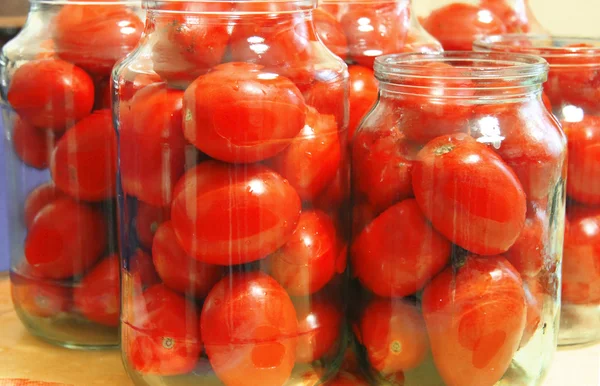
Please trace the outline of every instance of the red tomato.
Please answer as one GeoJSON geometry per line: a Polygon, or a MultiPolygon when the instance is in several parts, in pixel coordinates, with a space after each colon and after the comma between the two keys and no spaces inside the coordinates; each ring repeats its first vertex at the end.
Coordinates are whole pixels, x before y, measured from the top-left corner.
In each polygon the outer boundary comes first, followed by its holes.
{"type": "Polygon", "coordinates": [[[320,359],[327,354],[333,353],[339,342],[343,319],[343,315],[336,304],[324,297],[315,297],[311,298],[300,298],[294,302],[298,320],[298,343],[296,351],[296,363],[310,363],[320,359]]]}
{"type": "Polygon", "coordinates": [[[112,104],[111,83],[110,78],[103,78],[96,81],[95,90],[96,93],[94,106],[94,110],[108,109],[112,109],[112,104]]]}
{"type": "Polygon", "coordinates": [[[156,206],[166,206],[171,202],[174,185],[184,172],[185,158],[184,149],[186,145],[182,129],[182,121],[183,91],[168,89],[165,84],[154,84],[147,87],[138,92],[129,104],[123,105],[120,112],[119,145],[121,182],[124,192],[137,197],[141,201],[156,206]]]}
{"type": "Polygon", "coordinates": [[[11,106],[24,121],[36,127],[60,132],[87,116],[91,112],[94,102],[94,85],[92,80],[86,72],[70,63],[60,60],[47,59],[28,62],[18,67],[13,74],[7,97],[11,106]]]}
{"type": "Polygon", "coordinates": [[[450,266],[441,273],[425,288],[422,298],[422,309],[430,341],[435,364],[446,385],[451,386],[470,386],[493,385],[500,380],[512,362],[513,357],[519,346],[526,324],[526,301],[522,281],[518,273],[507,260],[500,256],[475,257],[469,256],[462,267],[457,270],[450,266]]]}
{"type": "Polygon", "coordinates": [[[14,150],[16,154],[25,164],[38,169],[43,169],[47,168],[50,162],[50,155],[53,150],[58,137],[56,133],[50,130],[43,129],[39,129],[27,123],[18,117],[15,117],[13,127],[12,138],[14,150]]]}
{"type": "Polygon", "coordinates": [[[24,217],[26,226],[28,229],[32,226],[35,219],[39,212],[49,204],[61,198],[66,198],[67,196],[59,190],[56,187],[51,181],[38,186],[29,193],[24,204],[24,217]]]}
{"type": "Polygon", "coordinates": [[[335,120],[332,115],[322,115],[309,106],[307,110],[306,123],[298,135],[286,149],[268,162],[272,167],[291,183],[303,201],[312,201],[332,182],[340,166],[341,158],[341,148],[335,120]]]}
{"type": "Polygon", "coordinates": [[[293,304],[285,290],[272,277],[260,272],[234,274],[221,280],[211,291],[205,301],[202,311],[200,325],[207,355],[216,374],[227,386],[281,386],[291,375],[296,356],[298,325],[297,316],[293,304]]]}
{"type": "Polygon", "coordinates": [[[579,122],[571,122],[563,121],[563,128],[568,140],[568,168],[567,191],[568,195],[575,200],[581,203],[595,205],[600,204],[600,116],[593,116],[587,115],[579,122]]]}
{"type": "Polygon", "coordinates": [[[240,264],[259,260],[276,251],[290,239],[296,228],[301,209],[301,203],[298,195],[285,179],[269,169],[259,165],[231,166],[213,161],[205,161],[187,172],[176,186],[171,214],[172,223],[179,242],[187,253],[206,263],[222,265],[240,264]]]}
{"type": "Polygon", "coordinates": [[[349,113],[348,140],[352,140],[355,132],[362,120],[376,102],[378,97],[378,82],[372,70],[368,68],[356,65],[352,65],[348,67],[349,75],[349,113]]]}
{"type": "Polygon", "coordinates": [[[474,253],[488,255],[506,252],[517,240],[524,226],[527,208],[525,194],[520,183],[515,174],[494,151],[465,134],[455,134],[437,138],[426,145],[419,153],[412,172],[414,193],[421,209],[439,232],[456,244],[474,253]]]}
{"type": "Polygon", "coordinates": [[[518,239],[508,251],[504,255],[507,259],[523,277],[535,277],[540,273],[545,264],[549,259],[547,247],[550,243],[548,236],[549,223],[546,213],[538,209],[534,214],[530,216],[526,219],[524,227],[518,239]]]}
{"type": "Polygon", "coordinates": [[[511,33],[526,33],[530,31],[531,27],[529,22],[526,7],[529,5],[524,5],[523,7],[519,7],[516,2],[505,0],[481,0],[480,4],[481,8],[488,10],[498,17],[506,27],[506,32],[511,33]]]}
{"type": "Polygon", "coordinates": [[[10,283],[11,281],[11,296],[13,304],[16,309],[26,313],[31,316],[45,318],[55,316],[63,312],[68,312],[71,305],[71,292],[70,288],[59,283],[30,278],[21,274],[27,275],[27,271],[18,273],[11,272],[10,283]]]}
{"type": "Polygon", "coordinates": [[[471,51],[473,42],[479,37],[487,35],[493,35],[506,33],[507,29],[501,18],[486,9],[469,4],[459,3],[452,3],[435,10],[424,20],[423,27],[439,41],[445,50],[458,50],[471,51]]]}
{"type": "Polygon", "coordinates": [[[139,18],[134,11],[122,5],[110,4],[95,4],[91,5],[77,4],[64,5],[54,19],[53,37],[58,55],[63,59],[73,63],[93,73],[108,76],[116,62],[124,57],[135,48],[143,32],[144,24],[139,18]]]}
{"type": "Polygon", "coordinates": [[[185,374],[193,370],[198,360],[202,349],[201,336],[198,331],[198,318],[195,304],[170,290],[160,283],[148,289],[141,295],[134,297],[134,319],[125,321],[122,330],[123,349],[130,366],[135,370],[145,374],[169,375],[185,374]]]}
{"type": "Polygon", "coordinates": [[[448,263],[450,255],[450,243],[435,231],[430,226],[414,199],[410,199],[401,202],[391,207],[378,217],[359,234],[352,245],[351,254],[354,273],[365,287],[381,297],[398,297],[407,296],[415,293],[420,289],[448,263]]]}
{"type": "Polygon", "coordinates": [[[515,109],[510,108],[499,111],[496,106],[482,106],[476,114],[478,119],[471,123],[472,134],[478,141],[490,145],[514,171],[520,181],[528,199],[533,200],[538,200],[546,198],[553,193],[563,172],[563,163],[565,159],[565,152],[566,140],[555,119],[549,111],[538,102],[515,109]],[[500,142],[498,136],[504,137],[500,142]]]}
{"type": "Polygon", "coordinates": [[[541,284],[535,279],[527,279],[524,283],[525,296],[527,307],[527,313],[525,330],[520,343],[520,347],[526,346],[533,336],[536,333],[541,321],[544,307],[544,292],[541,284]]]}
{"type": "Polygon", "coordinates": [[[352,235],[356,236],[360,234],[364,228],[368,225],[380,214],[369,203],[359,202],[354,202],[352,208],[352,235]]]}
{"type": "Polygon", "coordinates": [[[324,384],[327,386],[366,386],[370,385],[360,376],[343,371],[338,374],[333,380],[324,384]]]}
{"type": "Polygon", "coordinates": [[[262,66],[245,63],[227,63],[217,67],[209,73],[196,79],[185,92],[184,101],[184,129],[185,137],[200,150],[212,157],[228,162],[254,162],[270,158],[285,149],[305,125],[306,107],[300,91],[289,79],[276,74],[262,71],[262,66]]]}
{"type": "Polygon", "coordinates": [[[349,53],[353,61],[365,67],[372,68],[376,57],[381,55],[395,53],[401,50],[406,40],[410,20],[409,9],[404,2],[388,2],[386,3],[366,3],[348,4],[347,8],[341,17],[340,22],[348,41],[349,53]]]}
{"type": "Polygon", "coordinates": [[[119,325],[120,305],[120,292],[119,271],[120,267],[118,255],[113,254],[103,260],[84,276],[80,283],[75,287],[73,295],[75,307],[84,317],[93,322],[108,326],[112,326],[116,327],[119,325]]]}
{"type": "Polygon", "coordinates": [[[545,92],[542,92],[542,100],[544,105],[549,112],[551,112],[553,111],[552,104],[551,100],[545,92]]]}
{"type": "Polygon", "coordinates": [[[91,201],[101,201],[115,196],[116,192],[117,157],[117,140],[112,121],[111,110],[99,110],[76,124],[60,139],[52,155],[51,164],[51,173],[57,187],[74,198],[91,201]]]}
{"type": "Polygon", "coordinates": [[[155,269],[152,256],[138,248],[130,258],[128,262],[129,264],[128,268],[138,282],[143,288],[147,288],[161,282],[161,281],[155,269]]]}
{"type": "Polygon", "coordinates": [[[413,197],[411,172],[413,167],[413,160],[417,158],[418,147],[407,140],[403,134],[395,127],[387,128],[382,127],[366,130],[362,130],[356,134],[352,144],[352,163],[354,193],[358,196],[363,196],[377,214],[382,212],[394,204],[408,198],[413,197]]]}
{"type": "Polygon", "coordinates": [[[336,229],[332,220],[326,213],[319,211],[304,211],[300,216],[296,230],[287,243],[270,257],[270,273],[288,292],[292,296],[307,296],[320,290],[332,279],[336,272],[336,263],[338,256],[336,229]]]}
{"type": "MultiPolygon", "coordinates": [[[[153,73],[137,72],[129,68],[125,68],[120,72],[120,76],[118,81],[119,85],[117,90],[118,98],[121,103],[128,102],[135,96],[137,92],[155,83],[161,83],[161,77],[153,73]]],[[[125,108],[122,105],[121,108],[125,108]]]]}
{"type": "Polygon", "coordinates": [[[342,205],[348,202],[349,198],[350,175],[349,170],[349,163],[343,153],[342,157],[342,161],[338,170],[334,178],[317,198],[312,202],[312,206],[328,213],[333,213],[338,210],[339,210],[342,205]]]}
{"type": "Polygon", "coordinates": [[[184,294],[188,294],[198,299],[205,297],[216,283],[220,280],[224,272],[223,267],[209,264],[205,264],[186,254],[179,244],[177,239],[171,221],[167,221],[158,228],[152,247],[152,253],[154,265],[159,275],[166,286],[175,291],[184,294]]]}
{"type": "Polygon", "coordinates": [[[402,300],[379,299],[375,298],[367,306],[360,321],[360,327],[362,342],[366,350],[370,366],[385,376],[401,371],[416,368],[424,361],[429,349],[427,333],[423,317],[415,306],[402,300]]]}
{"type": "Polygon", "coordinates": [[[139,201],[135,221],[135,226],[138,242],[144,247],[148,249],[152,247],[155,235],[160,225],[170,219],[170,207],[157,207],[146,204],[143,202],[139,201]]]}
{"type": "Polygon", "coordinates": [[[24,251],[26,259],[35,271],[37,276],[54,279],[65,279],[82,273],[93,265],[100,257],[107,244],[106,224],[101,213],[84,204],[80,204],[70,199],[62,198],[48,204],[38,213],[26,239],[24,251]]]}
{"type": "Polygon", "coordinates": [[[345,35],[342,25],[338,22],[334,16],[325,10],[318,8],[313,10],[312,14],[314,27],[321,41],[337,56],[343,59],[346,59],[348,52],[348,41],[345,35]]]}
{"type": "Polygon", "coordinates": [[[600,210],[591,208],[570,208],[567,213],[568,217],[568,225],[566,229],[564,241],[562,272],[563,276],[562,299],[565,304],[584,304],[595,305],[600,304],[600,210]]]}
{"type": "Polygon", "coordinates": [[[315,64],[308,64],[299,70],[306,72],[308,78],[313,78],[305,83],[296,83],[303,93],[306,105],[314,108],[319,113],[325,115],[332,115],[340,133],[347,129],[346,100],[346,84],[345,69],[346,65],[338,58],[336,63],[329,56],[320,58],[313,60],[313,62],[320,62],[324,69],[315,68],[315,64]]]}

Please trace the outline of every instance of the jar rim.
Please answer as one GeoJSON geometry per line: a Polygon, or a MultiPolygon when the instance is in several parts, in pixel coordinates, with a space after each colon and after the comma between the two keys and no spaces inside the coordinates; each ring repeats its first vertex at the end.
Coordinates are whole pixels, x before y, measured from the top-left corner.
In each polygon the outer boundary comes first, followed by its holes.
{"type": "Polygon", "coordinates": [[[141,6],[143,0],[28,0],[32,4],[41,4],[64,5],[125,5],[132,5],[141,6]]]}
{"type": "Polygon", "coordinates": [[[163,13],[192,13],[229,14],[234,13],[255,14],[275,14],[292,13],[305,10],[313,9],[317,7],[317,0],[143,0],[143,7],[147,9],[163,13]],[[281,5],[286,5],[281,9],[274,9],[267,7],[263,10],[245,10],[242,12],[231,9],[224,10],[214,9],[199,11],[183,11],[164,8],[165,4],[192,3],[211,5],[218,5],[223,4],[232,5],[254,3],[254,4],[281,5]]]}
{"type": "MultiPolygon", "coordinates": [[[[564,66],[573,65],[573,62],[567,61],[575,57],[582,58],[596,59],[600,58],[600,37],[595,38],[591,37],[558,36],[542,34],[522,34],[516,33],[514,34],[490,35],[479,39],[474,42],[473,47],[475,50],[493,52],[508,52],[524,54],[537,55],[547,59],[553,59],[550,66],[564,66]],[[518,43],[526,42],[532,45],[523,45],[518,43]],[[561,63],[561,59],[566,59],[565,63],[561,63]]],[[[578,63],[578,65],[585,65],[585,63],[578,63]]],[[[595,65],[599,65],[596,61],[595,65]]]]}
{"type": "Polygon", "coordinates": [[[395,78],[416,78],[454,80],[468,80],[501,78],[506,79],[517,79],[540,78],[540,83],[545,81],[549,65],[546,60],[538,56],[516,53],[494,52],[446,51],[441,53],[407,53],[384,55],[376,58],[374,67],[377,78],[383,81],[391,81],[395,78]],[[426,65],[435,63],[452,64],[452,67],[426,65]]]}

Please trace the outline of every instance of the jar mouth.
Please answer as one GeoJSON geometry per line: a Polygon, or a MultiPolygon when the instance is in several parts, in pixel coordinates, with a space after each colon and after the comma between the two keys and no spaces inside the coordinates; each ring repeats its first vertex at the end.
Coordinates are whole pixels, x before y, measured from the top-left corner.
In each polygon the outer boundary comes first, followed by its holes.
{"type": "Polygon", "coordinates": [[[584,66],[588,65],[595,66],[600,66],[600,38],[592,38],[530,34],[505,34],[503,35],[492,35],[481,38],[475,41],[473,47],[476,51],[499,52],[508,52],[541,56],[550,62],[552,67],[557,66],[574,66],[572,65],[584,66]],[[573,62],[573,58],[578,58],[577,64],[573,62]]]}
{"type": "Polygon", "coordinates": [[[416,78],[421,79],[438,79],[452,81],[483,81],[487,80],[518,81],[531,80],[534,84],[536,80],[541,84],[546,80],[548,64],[543,58],[533,55],[499,52],[446,51],[438,54],[408,53],[384,55],[376,58],[374,67],[376,76],[379,80],[391,82],[395,80],[416,78]]]}
{"type": "Polygon", "coordinates": [[[316,8],[318,0],[251,0],[144,0],[144,8],[155,11],[170,13],[192,13],[229,14],[233,13],[240,14],[271,14],[290,13],[309,10],[316,8]],[[179,8],[169,8],[180,4],[184,4],[188,5],[195,4],[203,5],[202,10],[194,10],[194,6],[187,10],[183,10],[179,8]],[[238,9],[240,4],[245,6],[242,10],[238,9]]]}

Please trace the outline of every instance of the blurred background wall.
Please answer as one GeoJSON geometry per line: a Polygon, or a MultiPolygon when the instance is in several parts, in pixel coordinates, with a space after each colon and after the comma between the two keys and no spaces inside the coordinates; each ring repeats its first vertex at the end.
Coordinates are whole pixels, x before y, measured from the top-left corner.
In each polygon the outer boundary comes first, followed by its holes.
{"type": "MultiPolygon", "coordinates": [[[[534,13],[543,26],[553,33],[558,34],[577,36],[600,36],[600,25],[598,21],[600,16],[600,0],[529,0],[534,13]]],[[[28,0],[0,0],[0,46],[4,37],[13,34],[15,25],[20,23],[29,6],[28,0]]],[[[4,157],[0,156],[0,271],[8,269],[8,255],[7,228],[6,201],[4,193],[5,177],[4,157]]],[[[438,0],[414,0],[417,13],[421,14],[434,7],[438,0]]],[[[0,143],[0,152],[4,148],[0,143]]]]}

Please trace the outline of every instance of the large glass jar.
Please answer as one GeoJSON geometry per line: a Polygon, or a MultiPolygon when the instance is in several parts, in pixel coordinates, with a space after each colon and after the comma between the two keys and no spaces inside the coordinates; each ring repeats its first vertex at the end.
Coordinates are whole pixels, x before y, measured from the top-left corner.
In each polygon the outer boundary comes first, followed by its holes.
{"type": "Polygon", "coordinates": [[[348,138],[351,139],[356,128],[364,116],[373,106],[377,98],[378,90],[377,81],[373,72],[373,62],[378,55],[405,52],[441,52],[442,46],[422,28],[413,9],[413,0],[368,0],[364,1],[340,0],[325,0],[319,3],[319,7],[314,13],[314,22],[317,33],[326,46],[349,65],[350,84],[349,97],[349,115],[348,138]]]}
{"type": "Polygon", "coordinates": [[[434,384],[452,386],[539,385],[551,361],[558,331],[560,277],[565,200],[566,142],[558,123],[542,103],[541,90],[547,75],[547,62],[535,56],[498,53],[456,52],[435,55],[405,54],[377,57],[374,68],[380,84],[380,99],[355,133],[352,145],[352,184],[353,228],[350,248],[353,300],[350,311],[359,359],[374,382],[413,386],[434,384]]]}
{"type": "Polygon", "coordinates": [[[349,172],[347,157],[347,66],[318,40],[313,24],[313,1],[263,1],[148,1],[146,30],[138,49],[115,70],[114,112],[118,118],[121,228],[122,238],[124,308],[121,327],[124,364],[136,385],[172,385],[191,384],[241,386],[250,385],[270,386],[315,384],[336,375],[347,341],[343,299],[348,230],[349,172]],[[141,256],[150,255],[161,282],[145,279],[141,256]]]}
{"type": "Polygon", "coordinates": [[[0,60],[0,87],[5,135],[4,151],[7,170],[7,193],[10,229],[12,299],[17,313],[30,332],[50,342],[68,347],[91,348],[117,345],[119,318],[119,272],[116,211],[116,135],[112,123],[110,105],[110,75],[113,65],[135,47],[143,31],[144,22],[138,13],[139,2],[126,1],[120,2],[48,0],[31,0],[31,9],[25,26],[18,36],[4,46],[0,60]]]}
{"type": "Polygon", "coordinates": [[[529,4],[529,0],[423,0],[420,4],[419,13],[422,17],[422,23],[425,29],[441,42],[445,50],[462,50],[471,51],[473,40],[486,35],[509,33],[544,33],[544,29],[534,16],[529,4]]]}
{"type": "Polygon", "coordinates": [[[564,250],[561,327],[558,340],[561,345],[583,344],[600,340],[600,272],[598,263],[600,258],[600,212],[598,208],[600,201],[600,170],[596,153],[600,143],[600,40],[591,39],[524,35],[504,35],[485,38],[475,43],[475,50],[511,51],[529,53],[543,56],[550,64],[549,78],[544,86],[554,114],[562,124],[568,143],[569,154],[567,188],[566,232],[564,239],[564,250]]]}

